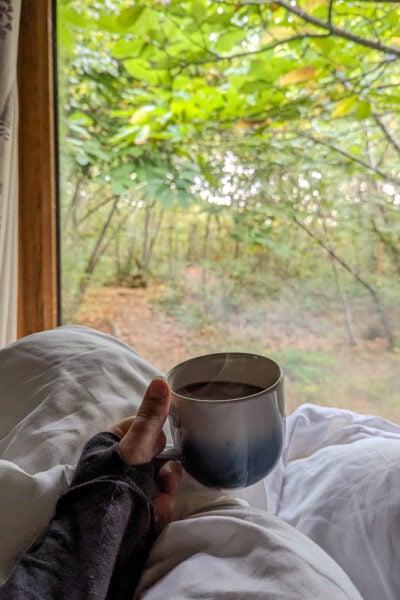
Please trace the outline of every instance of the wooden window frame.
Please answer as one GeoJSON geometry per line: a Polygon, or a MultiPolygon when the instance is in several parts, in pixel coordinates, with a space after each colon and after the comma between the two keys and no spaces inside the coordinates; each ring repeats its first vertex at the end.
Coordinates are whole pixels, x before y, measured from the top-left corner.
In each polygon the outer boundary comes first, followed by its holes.
{"type": "Polygon", "coordinates": [[[51,0],[22,0],[18,57],[19,137],[19,220],[18,337],[55,327],[59,324],[58,235],[57,198],[56,110],[54,48],[55,3],[51,0]]]}

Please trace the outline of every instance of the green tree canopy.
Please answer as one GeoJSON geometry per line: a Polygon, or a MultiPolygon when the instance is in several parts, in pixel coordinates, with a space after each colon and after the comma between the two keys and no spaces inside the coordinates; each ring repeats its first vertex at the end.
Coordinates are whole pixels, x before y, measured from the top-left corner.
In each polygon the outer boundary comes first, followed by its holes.
{"type": "Polygon", "coordinates": [[[156,0],[58,0],[58,18],[61,94],[62,160],[65,188],[72,187],[63,214],[74,222],[73,246],[78,235],[109,237],[103,245],[97,239],[84,271],[90,277],[101,251],[106,250],[139,207],[146,206],[143,224],[145,232],[154,231],[141,253],[147,262],[166,209],[178,205],[186,207],[196,198],[208,214],[207,225],[220,220],[226,198],[232,242],[274,253],[278,260],[287,260],[302,251],[302,245],[294,239],[293,230],[299,231],[370,292],[380,312],[382,307],[370,274],[375,249],[366,245],[365,231],[386,248],[391,273],[400,273],[400,226],[399,115],[400,8],[398,2],[363,0],[276,0],[270,1],[156,0]],[[78,214],[80,192],[86,200],[85,213],[78,214]],[[101,215],[89,229],[90,215],[101,215]]]}
{"type": "Polygon", "coordinates": [[[398,159],[400,148],[398,142],[400,27],[400,11],[396,2],[386,2],[330,0],[218,2],[212,0],[111,2],[81,2],[63,0],[58,14],[61,48],[71,54],[72,66],[69,77],[73,92],[68,100],[69,127],[77,145],[75,157],[82,164],[103,159],[105,149],[124,161],[131,157],[137,165],[151,163],[150,153],[158,166],[164,164],[166,173],[171,169],[169,158],[172,154],[196,163],[207,180],[213,170],[207,159],[211,150],[222,152],[234,148],[236,153],[283,165],[302,162],[325,165],[327,161],[373,173],[394,184],[399,184],[398,159]]]}

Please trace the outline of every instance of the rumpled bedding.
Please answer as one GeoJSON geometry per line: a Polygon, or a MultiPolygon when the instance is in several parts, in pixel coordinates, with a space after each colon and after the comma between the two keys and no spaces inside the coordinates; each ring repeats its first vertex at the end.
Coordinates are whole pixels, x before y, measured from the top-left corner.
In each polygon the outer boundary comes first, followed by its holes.
{"type": "Polygon", "coordinates": [[[304,404],[287,419],[286,443],[281,463],[270,480],[269,495],[269,509],[287,522],[303,532],[322,547],[346,571],[366,600],[399,600],[400,593],[400,426],[378,417],[357,414],[353,412],[304,404]]]}
{"type": "MultiPolygon", "coordinates": [[[[179,519],[170,525],[155,544],[137,596],[150,600],[160,596],[177,598],[359,598],[358,591],[365,600],[392,600],[400,598],[400,558],[397,550],[400,539],[400,427],[383,419],[342,410],[305,404],[288,417],[285,447],[279,465],[265,480],[247,490],[231,493],[232,505],[220,496],[225,492],[208,490],[187,478],[183,482],[177,509],[179,519]]],[[[82,448],[88,438],[126,416],[135,413],[148,383],[159,372],[132,349],[106,334],[79,326],[68,326],[27,337],[0,351],[0,582],[6,579],[17,560],[41,534],[52,515],[57,498],[69,484],[82,448]]]]}
{"type": "Polygon", "coordinates": [[[259,509],[231,507],[206,510],[170,524],[153,546],[146,569],[135,595],[135,600],[158,600],[163,597],[177,600],[248,600],[252,599],[263,600],[361,600],[361,596],[337,563],[308,538],[276,516],[259,509]]]}

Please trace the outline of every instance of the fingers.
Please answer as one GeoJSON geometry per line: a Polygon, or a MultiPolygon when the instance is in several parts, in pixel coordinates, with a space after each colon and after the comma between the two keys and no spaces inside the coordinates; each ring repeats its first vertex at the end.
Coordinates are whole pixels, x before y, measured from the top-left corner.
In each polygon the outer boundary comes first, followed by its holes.
{"type": "Polygon", "coordinates": [[[178,484],[182,477],[183,473],[183,468],[180,463],[174,461],[170,461],[163,464],[159,470],[157,474],[156,479],[157,486],[160,492],[170,495],[175,494],[178,484]]]}
{"type": "Polygon", "coordinates": [[[135,418],[134,416],[130,416],[125,418],[116,424],[111,427],[108,431],[109,431],[114,434],[121,438],[125,437],[124,436],[127,432],[132,423],[135,418]]]}
{"type": "Polygon", "coordinates": [[[142,464],[151,461],[165,446],[166,440],[165,435],[162,429],[168,415],[170,403],[170,390],[168,385],[164,379],[160,378],[156,378],[150,383],[138,412],[119,444],[120,452],[124,460],[129,464],[142,464]]]}
{"type": "Polygon", "coordinates": [[[175,461],[171,461],[162,465],[156,476],[156,493],[153,500],[155,515],[155,525],[157,534],[160,534],[165,527],[171,522],[176,499],[176,493],[178,485],[183,473],[183,469],[181,465],[175,461]]]}

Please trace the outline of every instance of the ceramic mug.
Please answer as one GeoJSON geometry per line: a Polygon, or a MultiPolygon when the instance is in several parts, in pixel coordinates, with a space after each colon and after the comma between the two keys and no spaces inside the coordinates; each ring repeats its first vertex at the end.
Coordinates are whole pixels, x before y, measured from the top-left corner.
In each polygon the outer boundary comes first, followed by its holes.
{"type": "Polygon", "coordinates": [[[206,486],[223,489],[245,488],[262,479],[274,468],[282,452],[285,424],[283,374],[278,364],[268,357],[249,353],[228,352],[204,355],[180,363],[167,374],[166,379],[171,389],[171,402],[169,421],[174,446],[167,448],[157,457],[164,460],[180,460],[189,474],[206,486]]]}

